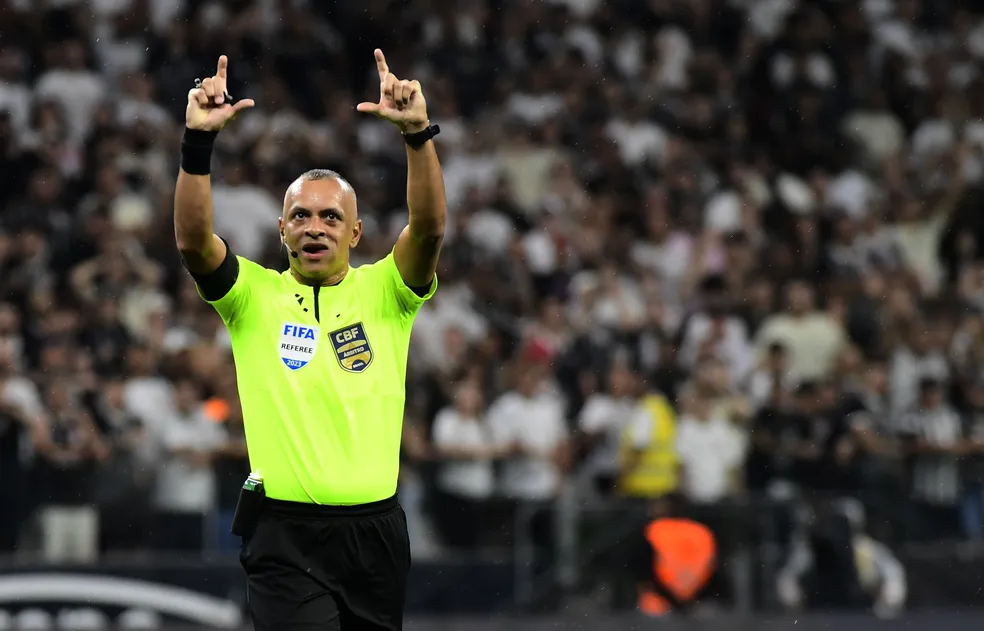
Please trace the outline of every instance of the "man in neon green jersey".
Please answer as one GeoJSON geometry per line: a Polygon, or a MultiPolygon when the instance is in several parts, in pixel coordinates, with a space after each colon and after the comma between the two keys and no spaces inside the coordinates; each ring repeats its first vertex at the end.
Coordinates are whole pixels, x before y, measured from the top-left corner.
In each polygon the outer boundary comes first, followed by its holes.
{"type": "Polygon", "coordinates": [[[176,241],[184,263],[205,299],[213,305],[230,331],[253,475],[242,492],[236,530],[243,535],[242,562],[247,574],[250,611],[256,630],[401,630],[406,578],[410,563],[406,518],[396,499],[408,345],[415,314],[437,287],[435,271],[445,228],[446,207],[441,167],[431,138],[440,130],[429,122],[420,83],[396,79],[380,50],[374,51],[382,94],[378,103],[359,103],[358,109],[396,124],[407,147],[409,221],[390,255],[374,264],[351,269],[348,255],[362,235],[355,193],[347,181],[333,171],[313,170],[301,175],[287,190],[279,228],[281,241],[290,255],[290,270],[280,274],[235,255],[224,240],[213,234],[209,170],[212,145],[218,132],[253,103],[249,98],[234,103],[226,90],[228,59],[220,57],[216,75],[198,83],[189,93],[174,211],[176,241]]]}

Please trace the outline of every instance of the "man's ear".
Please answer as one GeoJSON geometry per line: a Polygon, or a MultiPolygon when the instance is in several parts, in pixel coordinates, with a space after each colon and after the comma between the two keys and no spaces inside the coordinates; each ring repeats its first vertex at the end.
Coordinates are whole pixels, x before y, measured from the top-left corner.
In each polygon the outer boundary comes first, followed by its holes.
{"type": "Polygon", "coordinates": [[[363,225],[361,219],[358,219],[353,226],[353,232],[352,237],[349,246],[353,248],[357,246],[361,238],[363,225]]]}

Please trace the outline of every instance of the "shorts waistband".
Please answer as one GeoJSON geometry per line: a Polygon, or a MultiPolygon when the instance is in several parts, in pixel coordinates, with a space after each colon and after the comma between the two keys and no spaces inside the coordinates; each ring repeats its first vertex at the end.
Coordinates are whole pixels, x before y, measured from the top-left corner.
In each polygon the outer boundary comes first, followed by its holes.
{"type": "Polygon", "coordinates": [[[285,517],[317,519],[321,518],[344,517],[353,518],[382,516],[398,508],[398,500],[396,495],[386,499],[363,504],[349,505],[327,505],[266,498],[263,501],[262,512],[285,517]]]}

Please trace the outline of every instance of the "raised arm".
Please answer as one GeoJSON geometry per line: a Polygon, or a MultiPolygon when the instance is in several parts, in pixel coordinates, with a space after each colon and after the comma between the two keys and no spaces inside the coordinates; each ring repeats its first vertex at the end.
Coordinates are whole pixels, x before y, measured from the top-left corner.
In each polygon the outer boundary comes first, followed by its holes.
{"type": "Polygon", "coordinates": [[[226,257],[226,244],[212,231],[212,204],[210,178],[210,164],[213,145],[218,132],[234,119],[240,111],[254,106],[252,99],[244,99],[233,104],[227,92],[228,59],[224,55],[219,58],[216,75],[205,79],[188,93],[188,104],[186,108],[186,127],[181,145],[181,166],[176,183],[174,205],[174,222],[176,243],[184,265],[192,274],[198,276],[210,274],[218,268],[226,257]]]}
{"type": "Polygon", "coordinates": [[[408,178],[407,189],[407,201],[410,220],[398,239],[394,251],[395,262],[402,278],[409,287],[416,289],[429,288],[433,281],[444,236],[446,220],[446,203],[443,177],[435,146],[430,137],[436,132],[431,129],[425,100],[419,82],[398,79],[389,69],[382,51],[378,49],[374,52],[380,81],[380,101],[376,103],[360,103],[357,109],[361,112],[372,113],[395,124],[404,135],[407,145],[408,178]]]}

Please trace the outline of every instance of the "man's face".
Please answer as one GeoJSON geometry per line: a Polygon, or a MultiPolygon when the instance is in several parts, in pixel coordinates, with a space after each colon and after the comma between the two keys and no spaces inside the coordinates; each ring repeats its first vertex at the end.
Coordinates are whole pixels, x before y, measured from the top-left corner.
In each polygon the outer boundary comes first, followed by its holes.
{"type": "Polygon", "coordinates": [[[355,194],[348,184],[336,179],[300,180],[291,185],[285,198],[284,214],[279,223],[284,244],[292,252],[297,253],[297,258],[290,256],[289,263],[293,271],[303,279],[316,282],[325,280],[345,269],[348,265],[350,248],[355,247],[361,237],[362,223],[358,218],[355,194]]]}
{"type": "Polygon", "coordinates": [[[801,283],[795,283],[790,287],[788,295],[788,302],[790,310],[797,315],[801,315],[805,314],[811,310],[813,299],[812,292],[809,287],[801,283]]]}
{"type": "Polygon", "coordinates": [[[943,402],[943,391],[941,387],[935,384],[922,390],[922,406],[926,409],[935,409],[940,407],[943,402]]]}
{"type": "Polygon", "coordinates": [[[623,397],[632,395],[634,375],[630,370],[623,366],[617,366],[612,369],[609,375],[609,387],[611,395],[615,397],[623,397]]]}

